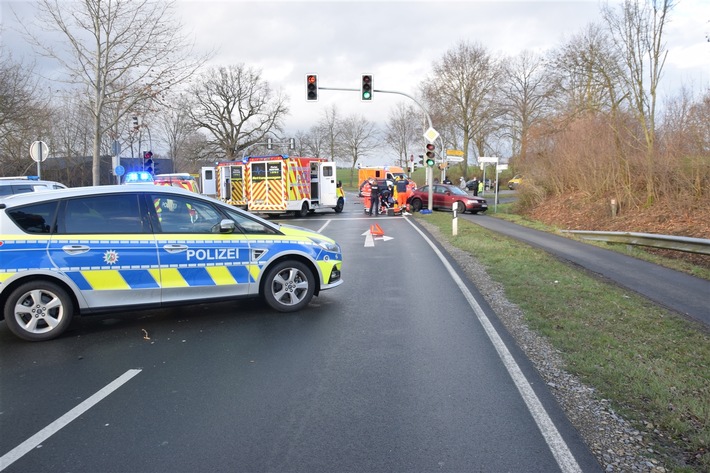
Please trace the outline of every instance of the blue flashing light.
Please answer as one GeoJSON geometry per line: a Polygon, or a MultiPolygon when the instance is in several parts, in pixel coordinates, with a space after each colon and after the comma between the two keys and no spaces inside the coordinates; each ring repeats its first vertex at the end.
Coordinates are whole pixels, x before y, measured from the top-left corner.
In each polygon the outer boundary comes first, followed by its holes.
{"type": "Polygon", "coordinates": [[[125,175],[124,182],[125,184],[146,183],[150,183],[150,184],[154,183],[154,179],[150,172],[142,171],[135,172],[130,172],[125,175]]]}

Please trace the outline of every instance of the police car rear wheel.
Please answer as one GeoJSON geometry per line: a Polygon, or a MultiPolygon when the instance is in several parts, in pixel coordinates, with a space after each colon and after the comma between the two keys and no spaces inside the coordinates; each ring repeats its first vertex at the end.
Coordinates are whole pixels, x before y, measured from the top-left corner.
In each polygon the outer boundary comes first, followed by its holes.
{"type": "Polygon", "coordinates": [[[283,261],[270,269],[266,277],[264,288],[264,297],[268,305],[274,309],[281,312],[291,312],[299,310],[306,306],[310,301],[314,293],[315,287],[315,281],[314,276],[310,269],[303,263],[296,261],[283,261]]]}
{"type": "Polygon", "coordinates": [[[56,284],[46,281],[37,281],[23,284],[11,293],[6,302],[4,315],[7,325],[11,332],[20,338],[30,341],[42,341],[52,339],[62,334],[70,324],[74,309],[72,300],[66,291],[56,284]]]}

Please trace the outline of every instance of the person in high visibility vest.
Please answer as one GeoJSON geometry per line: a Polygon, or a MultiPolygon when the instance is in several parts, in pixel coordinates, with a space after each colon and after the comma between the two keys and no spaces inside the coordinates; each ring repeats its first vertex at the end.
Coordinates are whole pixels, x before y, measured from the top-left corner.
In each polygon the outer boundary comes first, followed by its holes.
{"type": "Polygon", "coordinates": [[[368,212],[371,206],[371,188],[370,179],[362,185],[361,190],[361,194],[363,198],[363,203],[365,212],[368,212]]]}
{"type": "Polygon", "coordinates": [[[395,183],[396,197],[397,205],[401,208],[405,208],[408,195],[408,188],[407,190],[408,183],[405,179],[400,176],[398,176],[395,183]]]}
{"type": "Polygon", "coordinates": [[[406,198],[405,202],[407,202],[414,191],[417,187],[416,184],[413,179],[409,179],[407,182],[406,189],[406,198]]]}

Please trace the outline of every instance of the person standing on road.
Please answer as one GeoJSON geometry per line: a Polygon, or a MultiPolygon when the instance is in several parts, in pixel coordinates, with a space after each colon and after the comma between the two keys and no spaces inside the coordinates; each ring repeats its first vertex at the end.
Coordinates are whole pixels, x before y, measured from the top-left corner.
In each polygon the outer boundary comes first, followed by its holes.
{"type": "Polygon", "coordinates": [[[407,181],[400,176],[398,176],[395,185],[397,200],[398,207],[402,209],[406,207],[407,193],[407,181]]]}
{"type": "Polygon", "coordinates": [[[376,180],[371,177],[369,182],[370,186],[370,202],[369,215],[373,216],[373,209],[374,211],[374,215],[377,216],[379,210],[380,202],[380,190],[378,184],[376,180]]]}
{"type": "Polygon", "coordinates": [[[371,205],[371,186],[369,180],[366,180],[361,187],[360,192],[363,198],[363,203],[364,211],[367,213],[371,205]]]}
{"type": "Polygon", "coordinates": [[[478,189],[479,183],[478,178],[474,176],[473,180],[472,181],[472,191],[474,196],[478,196],[478,189]]]}
{"type": "Polygon", "coordinates": [[[466,189],[466,182],[463,176],[461,176],[459,182],[459,187],[463,190],[465,191],[466,189]]]}
{"type": "Polygon", "coordinates": [[[484,191],[484,181],[482,180],[480,180],[478,184],[478,194],[475,195],[483,195],[484,191]]]}

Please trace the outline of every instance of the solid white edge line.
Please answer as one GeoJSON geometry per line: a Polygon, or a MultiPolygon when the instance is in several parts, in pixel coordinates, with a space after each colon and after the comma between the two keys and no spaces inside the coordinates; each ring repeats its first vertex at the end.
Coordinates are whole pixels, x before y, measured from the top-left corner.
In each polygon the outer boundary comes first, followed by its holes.
{"type": "Polygon", "coordinates": [[[465,284],[441,252],[423,232],[415,225],[411,221],[407,220],[410,225],[419,233],[435,252],[467,300],[497,351],[515,385],[520,393],[562,472],[567,473],[581,473],[581,469],[568,447],[516,362],[481,307],[468,289],[465,284]]]}
{"type": "Polygon", "coordinates": [[[0,458],[0,472],[16,461],[67,425],[135,376],[142,371],[139,369],[130,369],[113,381],[59,418],[7,453],[0,458]]]}

